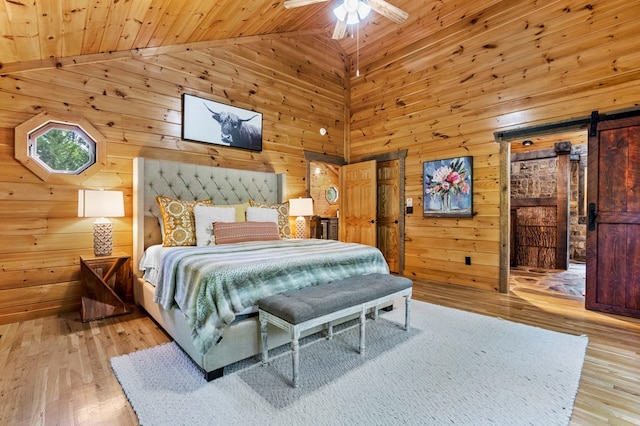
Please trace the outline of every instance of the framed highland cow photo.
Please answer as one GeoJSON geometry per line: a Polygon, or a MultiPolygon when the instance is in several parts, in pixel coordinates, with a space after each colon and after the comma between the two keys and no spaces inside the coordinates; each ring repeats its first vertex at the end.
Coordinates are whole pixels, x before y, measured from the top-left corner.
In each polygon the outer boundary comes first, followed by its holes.
{"type": "Polygon", "coordinates": [[[423,162],[423,217],[473,217],[472,204],[472,156],[454,158],[423,162]]]}
{"type": "Polygon", "coordinates": [[[257,151],[262,151],[262,114],[257,112],[220,103],[188,94],[183,94],[182,101],[182,139],[191,141],[214,144],[257,151]]]}

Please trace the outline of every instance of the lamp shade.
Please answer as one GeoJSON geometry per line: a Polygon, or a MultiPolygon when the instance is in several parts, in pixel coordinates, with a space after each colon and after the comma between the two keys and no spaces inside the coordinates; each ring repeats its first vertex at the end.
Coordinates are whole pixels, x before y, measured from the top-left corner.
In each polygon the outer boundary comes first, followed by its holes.
{"type": "Polygon", "coordinates": [[[313,198],[298,198],[296,199],[289,199],[289,216],[313,216],[313,198]]]}
{"type": "Polygon", "coordinates": [[[124,200],[122,191],[88,190],[79,190],[78,199],[78,217],[124,217],[124,200]]]}

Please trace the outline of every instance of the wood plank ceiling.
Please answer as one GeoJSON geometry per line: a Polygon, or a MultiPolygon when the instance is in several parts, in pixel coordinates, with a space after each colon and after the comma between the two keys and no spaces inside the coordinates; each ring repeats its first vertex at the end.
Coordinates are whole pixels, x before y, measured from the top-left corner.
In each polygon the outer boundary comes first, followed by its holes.
{"type": "MultiPolygon", "coordinates": [[[[317,33],[330,39],[335,21],[332,11],[342,0],[335,0],[293,9],[285,9],[280,0],[253,0],[249,1],[221,0],[30,0],[30,1],[0,1],[0,72],[7,72],[56,65],[61,58],[74,58],[86,55],[99,55],[95,61],[118,52],[233,39],[244,37],[283,34],[296,36],[317,33]]],[[[434,32],[455,24],[465,17],[476,15],[481,19],[482,11],[499,0],[483,0],[475,2],[446,2],[442,0],[389,0],[394,5],[410,13],[408,20],[399,25],[373,12],[356,28],[350,27],[346,38],[334,43],[337,50],[352,56],[356,51],[359,65],[373,63],[392,52],[396,52],[434,32]]]]}

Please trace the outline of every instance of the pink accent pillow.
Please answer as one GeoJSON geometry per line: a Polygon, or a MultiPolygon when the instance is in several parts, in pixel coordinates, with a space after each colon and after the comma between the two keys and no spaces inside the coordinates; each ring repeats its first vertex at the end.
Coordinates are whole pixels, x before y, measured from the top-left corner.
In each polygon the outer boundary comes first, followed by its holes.
{"type": "Polygon", "coordinates": [[[278,224],[274,222],[213,222],[213,231],[215,238],[215,244],[225,244],[252,241],[267,241],[280,239],[278,227],[278,224]]]}

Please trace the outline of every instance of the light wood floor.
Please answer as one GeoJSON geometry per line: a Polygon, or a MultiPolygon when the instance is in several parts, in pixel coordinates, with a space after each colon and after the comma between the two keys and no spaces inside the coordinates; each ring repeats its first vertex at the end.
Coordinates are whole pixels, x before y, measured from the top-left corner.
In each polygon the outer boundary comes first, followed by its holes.
{"type": "MultiPolygon", "coordinates": [[[[0,326],[0,425],[99,425],[136,425],[137,419],[112,372],[109,362],[110,357],[150,347],[170,340],[142,311],[131,314],[83,324],[76,313],[0,326]]],[[[425,301],[567,333],[589,335],[589,343],[571,425],[640,425],[640,320],[601,314],[583,310],[581,302],[526,292],[515,292],[508,295],[454,286],[431,283],[417,280],[414,286],[414,298],[425,301]]]]}

